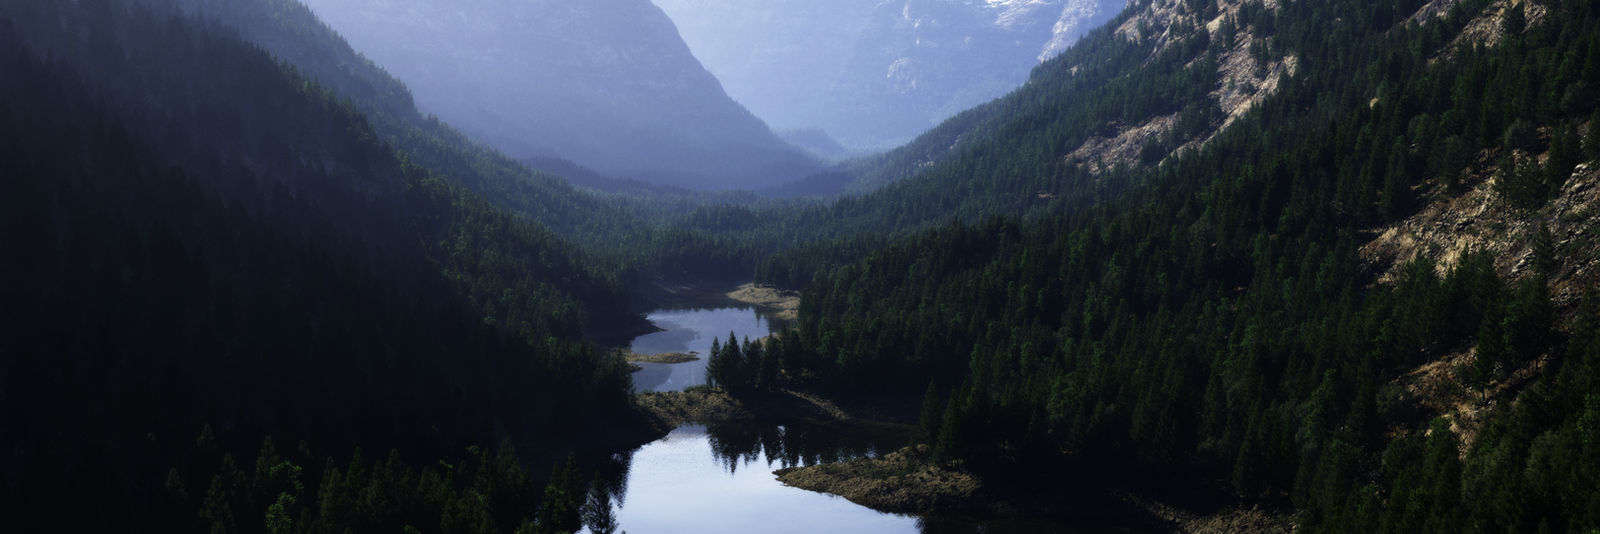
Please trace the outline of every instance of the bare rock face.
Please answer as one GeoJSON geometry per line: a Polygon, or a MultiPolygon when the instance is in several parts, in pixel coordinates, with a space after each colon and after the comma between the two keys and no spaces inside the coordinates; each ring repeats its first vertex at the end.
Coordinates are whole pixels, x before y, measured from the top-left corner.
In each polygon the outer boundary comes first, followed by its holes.
{"type": "MultiPolygon", "coordinates": [[[[1375,237],[1361,248],[1361,257],[1372,268],[1380,272],[1379,283],[1395,281],[1407,264],[1417,259],[1430,259],[1441,273],[1455,266],[1469,250],[1490,253],[1497,257],[1496,268],[1503,278],[1519,279],[1532,273],[1533,238],[1541,226],[1553,236],[1559,265],[1551,275],[1552,293],[1558,305],[1574,302],[1583,287],[1600,274],[1600,261],[1593,253],[1600,232],[1600,169],[1581,164],[1573,170],[1560,195],[1533,213],[1511,209],[1495,190],[1498,152],[1485,152],[1474,166],[1463,171],[1462,181],[1472,186],[1458,195],[1441,190],[1427,192],[1425,207],[1411,217],[1392,226],[1374,230],[1375,237]]],[[[1545,156],[1518,152],[1518,157],[1542,160],[1545,156]]]]}
{"type": "Polygon", "coordinates": [[[410,86],[420,107],[516,158],[558,157],[616,176],[694,188],[757,188],[787,181],[817,169],[817,164],[779,139],[766,125],[727,96],[717,79],[696,61],[669,18],[648,0],[464,0],[445,2],[430,0],[306,0],[306,4],[356,48],[410,86]]]}
{"type": "MultiPolygon", "coordinates": [[[[1220,119],[1207,124],[1198,134],[1162,149],[1153,159],[1144,151],[1146,147],[1162,141],[1179,123],[1179,114],[1162,115],[1134,124],[1109,124],[1101,135],[1089,138],[1081,146],[1064,156],[1065,161],[1097,174],[1115,167],[1157,162],[1203,146],[1226,130],[1258,104],[1277,92],[1279,85],[1297,72],[1299,59],[1293,56],[1259,58],[1251,50],[1261,43],[1253,28],[1247,26],[1222,32],[1224,22],[1238,13],[1244,2],[1239,0],[1216,0],[1217,14],[1208,20],[1201,20],[1179,0],[1153,0],[1149,6],[1123,22],[1115,31],[1130,41],[1153,40],[1156,44],[1156,54],[1188,37],[1181,29],[1187,24],[1203,28],[1214,36],[1229,32],[1232,41],[1219,56],[1216,67],[1220,84],[1207,94],[1220,119]]],[[[1265,2],[1264,7],[1275,10],[1276,2],[1265,2]]]]}

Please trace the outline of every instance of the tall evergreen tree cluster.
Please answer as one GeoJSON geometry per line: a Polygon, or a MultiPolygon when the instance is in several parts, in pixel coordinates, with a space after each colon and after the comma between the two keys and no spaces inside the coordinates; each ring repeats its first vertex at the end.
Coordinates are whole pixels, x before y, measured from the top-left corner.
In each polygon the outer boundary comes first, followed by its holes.
{"type": "Polygon", "coordinates": [[[787,360],[793,362],[803,353],[800,347],[784,338],[798,338],[792,329],[783,333],[752,342],[748,338],[741,342],[731,332],[726,343],[714,338],[707,365],[706,376],[708,385],[738,391],[765,390],[776,389],[780,384],[780,373],[787,360]]]}

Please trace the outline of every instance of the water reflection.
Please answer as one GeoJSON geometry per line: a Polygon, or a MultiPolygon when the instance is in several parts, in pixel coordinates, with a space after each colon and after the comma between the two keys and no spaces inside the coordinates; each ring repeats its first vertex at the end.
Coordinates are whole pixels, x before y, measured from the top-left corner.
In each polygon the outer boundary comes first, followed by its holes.
{"type": "Polygon", "coordinates": [[[832,423],[802,422],[788,425],[750,423],[711,425],[706,430],[713,455],[731,474],[744,465],[762,462],[767,470],[839,461],[862,457],[873,457],[905,446],[905,434],[897,429],[832,423]]]}
{"type": "MultiPolygon", "coordinates": [[[[628,454],[612,456],[603,468],[606,487],[596,501],[613,500],[611,520],[598,513],[592,516],[599,521],[587,521],[589,532],[621,531],[638,532],[920,532],[916,518],[878,512],[836,497],[785,486],[770,472],[779,465],[802,458],[837,457],[850,452],[820,453],[821,441],[791,442],[792,437],[817,434],[796,431],[794,426],[759,425],[755,426],[719,425],[714,428],[687,426],[678,428],[664,438],[628,454]]],[[[874,450],[881,445],[858,444],[843,450],[874,450]]]]}
{"type": "Polygon", "coordinates": [[[1060,524],[1025,520],[983,520],[961,517],[921,517],[882,513],[834,496],[788,487],[778,482],[772,471],[783,467],[802,466],[887,453],[904,445],[904,433],[896,428],[799,421],[782,424],[731,424],[679,427],[666,437],[629,453],[613,455],[602,463],[585,516],[586,532],[795,532],[963,534],[976,533],[1043,533],[1079,531],[1060,524]]]}
{"type": "Polygon", "coordinates": [[[639,354],[691,353],[702,357],[697,361],[675,364],[640,363],[641,370],[633,374],[634,388],[639,391],[680,391],[686,388],[705,383],[705,368],[713,339],[726,340],[731,331],[739,340],[761,338],[782,326],[753,306],[729,306],[714,308],[690,308],[658,310],[646,316],[660,331],[637,337],[630,344],[630,350],[639,354]]]}

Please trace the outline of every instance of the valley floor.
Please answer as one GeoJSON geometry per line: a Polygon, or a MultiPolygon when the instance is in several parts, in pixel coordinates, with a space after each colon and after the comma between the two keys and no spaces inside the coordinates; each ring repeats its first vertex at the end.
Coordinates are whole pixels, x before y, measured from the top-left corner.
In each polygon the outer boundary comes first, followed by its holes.
{"type": "MultiPolygon", "coordinates": [[[[783,484],[811,491],[835,495],[879,511],[902,514],[1018,518],[1070,518],[1073,524],[1100,525],[1122,531],[1220,533],[1293,533],[1295,518],[1293,511],[1249,505],[1189,506],[1121,491],[1066,487],[1027,494],[985,486],[982,480],[958,462],[941,465],[928,463],[928,446],[915,444],[877,457],[778,469],[774,473],[783,484]]],[[[804,420],[851,429],[910,432],[911,426],[905,422],[906,407],[869,402],[836,402],[811,393],[790,390],[733,394],[721,388],[700,387],[680,392],[655,392],[636,395],[636,403],[664,430],[687,424],[715,424],[804,420]]]]}

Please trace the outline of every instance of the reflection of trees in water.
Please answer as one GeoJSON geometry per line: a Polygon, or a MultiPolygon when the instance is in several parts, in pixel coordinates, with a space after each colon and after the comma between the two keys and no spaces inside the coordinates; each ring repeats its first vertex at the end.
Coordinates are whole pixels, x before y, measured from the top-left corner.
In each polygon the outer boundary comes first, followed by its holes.
{"type": "Polygon", "coordinates": [[[583,522],[592,534],[614,534],[619,527],[614,508],[622,506],[627,490],[634,450],[595,459],[593,463],[594,476],[591,482],[582,508],[583,522]]]}
{"type": "Polygon", "coordinates": [[[905,438],[895,433],[868,430],[835,424],[819,424],[802,422],[783,425],[754,423],[721,424],[707,426],[707,436],[714,457],[731,473],[743,465],[760,461],[764,458],[767,467],[791,467],[844,460],[864,456],[873,456],[893,450],[905,444],[905,438]]]}

